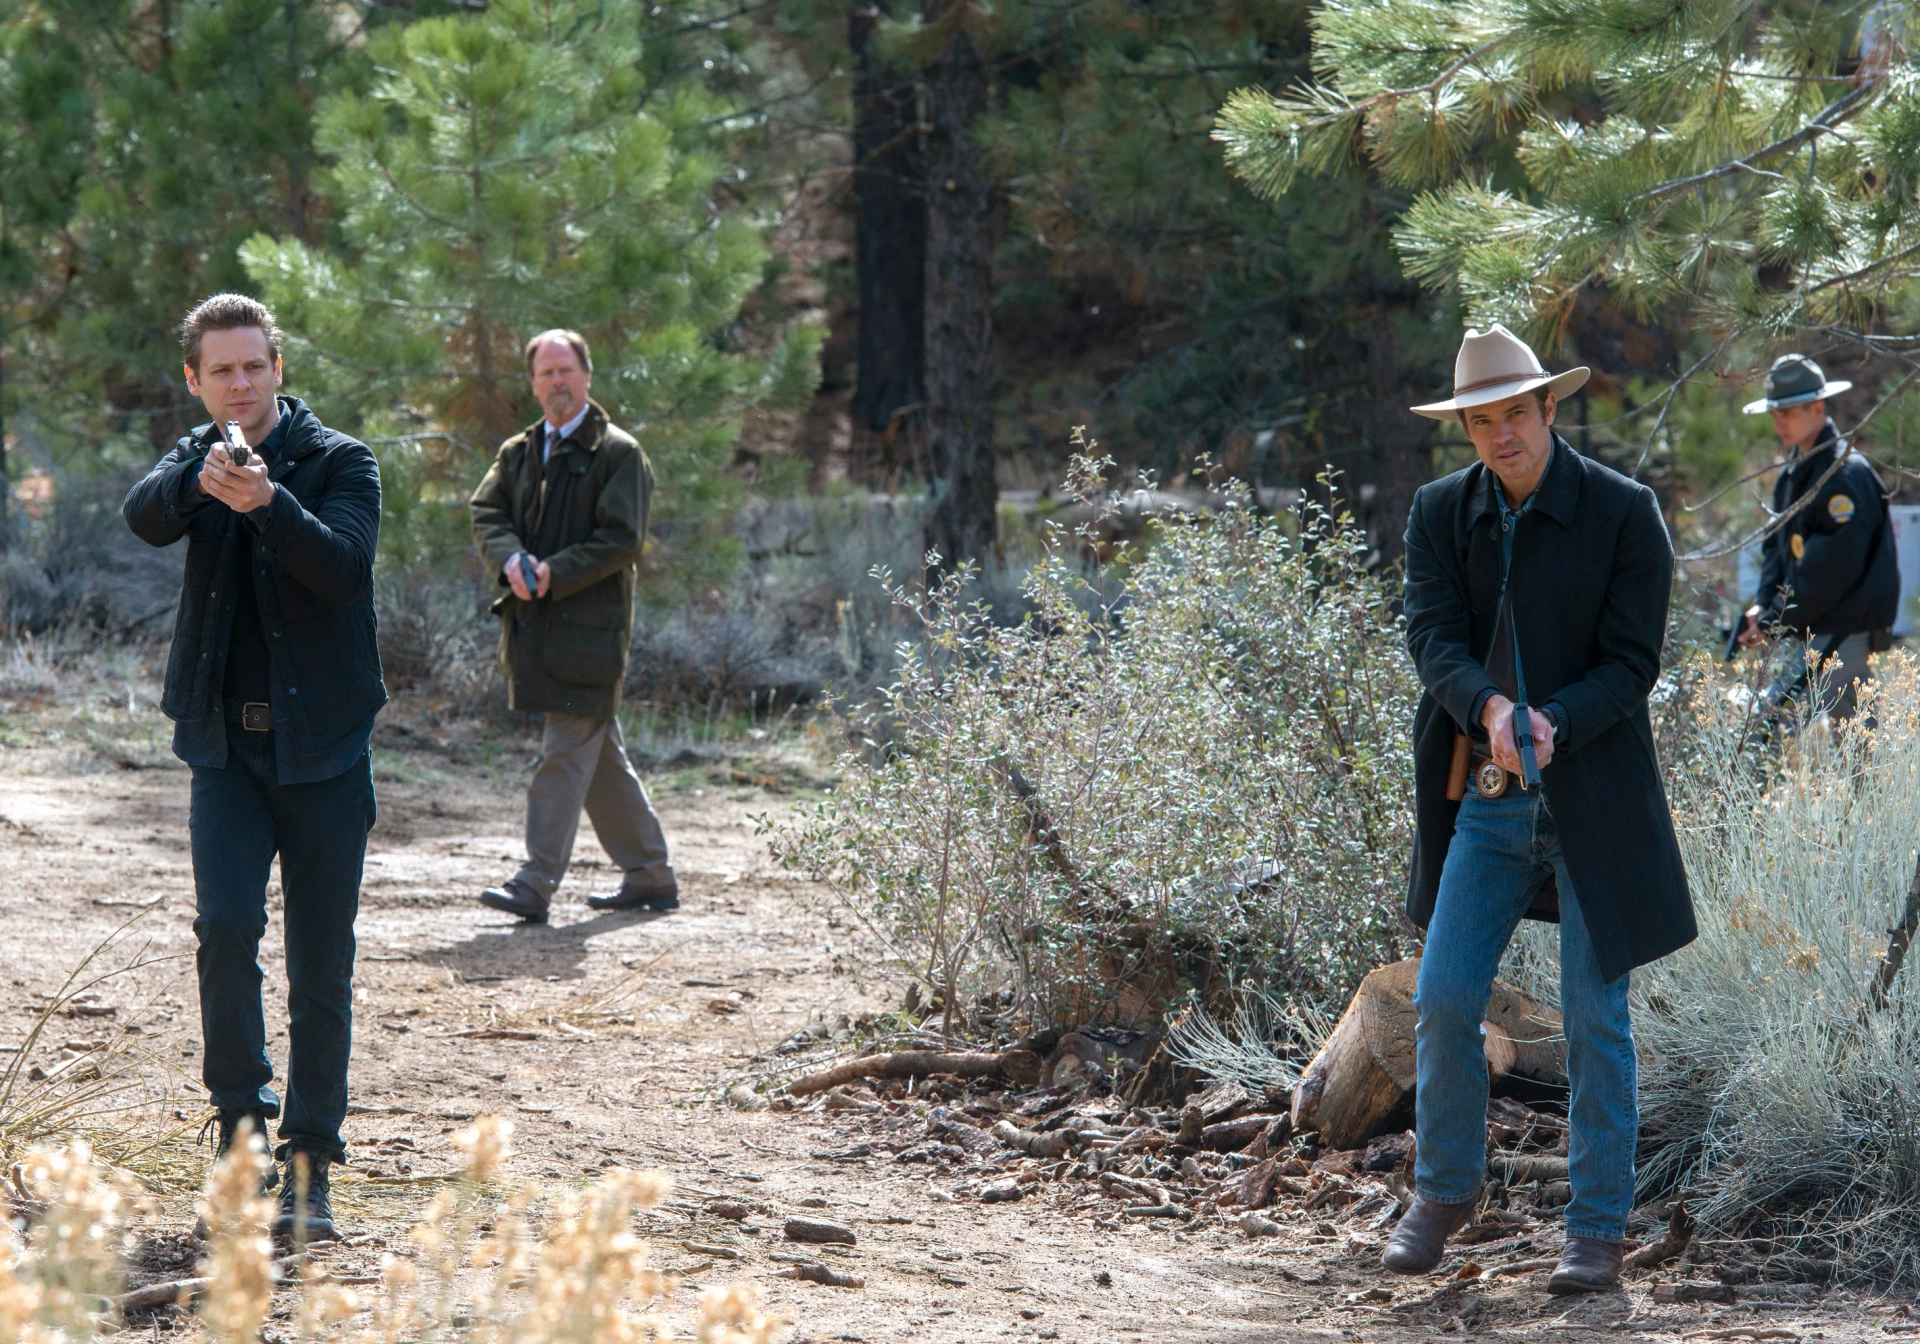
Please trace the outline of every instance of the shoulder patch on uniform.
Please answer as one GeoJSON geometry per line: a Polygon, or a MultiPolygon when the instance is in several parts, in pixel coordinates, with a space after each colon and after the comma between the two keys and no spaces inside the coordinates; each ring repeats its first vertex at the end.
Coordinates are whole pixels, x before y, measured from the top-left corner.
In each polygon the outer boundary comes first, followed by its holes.
{"type": "Polygon", "coordinates": [[[1805,536],[1797,532],[1790,535],[1790,550],[1795,560],[1803,559],[1805,550],[1805,536]]]}
{"type": "Polygon", "coordinates": [[[1856,507],[1852,499],[1847,494],[1837,493],[1830,497],[1827,510],[1836,523],[1844,524],[1854,515],[1856,507]]]}

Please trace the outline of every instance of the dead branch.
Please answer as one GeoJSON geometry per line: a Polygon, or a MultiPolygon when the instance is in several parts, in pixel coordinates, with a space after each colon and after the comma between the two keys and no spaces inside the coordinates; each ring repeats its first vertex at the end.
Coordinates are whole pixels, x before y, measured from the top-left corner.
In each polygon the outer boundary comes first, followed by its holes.
{"type": "Polygon", "coordinates": [[[1039,1080],[1041,1058],[1031,1050],[1016,1048],[995,1052],[966,1052],[948,1053],[922,1050],[889,1052],[847,1060],[827,1070],[799,1078],[787,1085],[792,1096],[802,1097],[856,1081],[879,1078],[912,1078],[944,1073],[965,1078],[1000,1075],[1017,1084],[1030,1084],[1039,1080]]]}
{"type": "Polygon", "coordinates": [[[1683,1253],[1689,1244],[1695,1228],[1695,1221],[1685,1207],[1684,1201],[1676,1199],[1671,1206],[1668,1228],[1661,1237],[1636,1251],[1628,1258],[1628,1264],[1635,1269],[1651,1268],[1674,1258],[1683,1253]]]}
{"type": "Polygon", "coordinates": [[[782,1272],[783,1276],[830,1286],[849,1288],[864,1288],[864,1280],[820,1263],[810,1262],[794,1266],[790,1269],[782,1272]]]}
{"type": "Polygon", "coordinates": [[[1514,1156],[1496,1155],[1489,1164],[1493,1172],[1510,1188],[1536,1181],[1562,1181],[1570,1179],[1568,1158],[1552,1156],[1514,1156]]]}
{"type": "Polygon", "coordinates": [[[1901,922],[1890,934],[1888,947],[1874,978],[1869,995],[1869,1010],[1876,1012],[1886,1008],[1891,987],[1902,966],[1913,936],[1920,927],[1920,862],[1917,862],[1915,872],[1908,889],[1901,922]]]}
{"type": "Polygon", "coordinates": [[[191,1301],[204,1293],[211,1280],[207,1277],[195,1277],[151,1284],[122,1294],[113,1300],[121,1314],[150,1311],[191,1301]]]}

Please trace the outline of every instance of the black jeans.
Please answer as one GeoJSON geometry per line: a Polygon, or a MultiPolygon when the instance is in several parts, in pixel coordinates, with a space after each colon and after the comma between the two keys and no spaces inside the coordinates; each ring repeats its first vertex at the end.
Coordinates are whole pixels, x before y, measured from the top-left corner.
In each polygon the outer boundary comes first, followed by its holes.
{"type": "Polygon", "coordinates": [[[204,1048],[203,1079],[215,1108],[281,1117],[281,1147],[344,1160],[341,1125],[346,1111],[351,1034],[354,933],[366,842],[376,814],[369,755],[327,781],[282,786],[277,781],[272,734],[247,732],[230,725],[227,767],[192,767],[190,827],[197,900],[197,962],[204,1048]],[[284,903],[290,1041],[285,1112],[270,1085],[274,1070],[267,1054],[258,947],[267,925],[266,884],[274,855],[280,858],[284,903]]]}

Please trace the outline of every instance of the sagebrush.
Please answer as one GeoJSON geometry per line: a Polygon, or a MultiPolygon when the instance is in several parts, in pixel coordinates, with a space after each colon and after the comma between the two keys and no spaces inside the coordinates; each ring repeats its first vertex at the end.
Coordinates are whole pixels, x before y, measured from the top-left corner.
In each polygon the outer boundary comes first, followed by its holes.
{"type": "MultiPolygon", "coordinates": [[[[1309,507],[1296,522],[1261,514],[1244,494],[1230,492],[1218,511],[1166,520],[1137,562],[1103,568],[1089,561],[1090,537],[1059,528],[1021,589],[1028,615],[1009,626],[975,596],[967,570],[908,586],[882,576],[916,634],[899,649],[896,679],[850,725],[865,744],[842,761],[843,788],[772,839],[784,865],[826,882],[896,955],[898,968],[943,999],[949,1029],[963,1006],[988,998],[1058,1026],[1094,1020],[1150,1024],[1188,993],[1216,1003],[1257,988],[1319,1006],[1340,1002],[1369,967],[1408,949],[1399,896],[1411,832],[1409,720],[1418,692],[1388,580],[1367,570],[1368,547],[1344,515],[1309,507]]],[[[1080,459],[1082,485],[1096,488],[1098,464],[1080,459]]]]}

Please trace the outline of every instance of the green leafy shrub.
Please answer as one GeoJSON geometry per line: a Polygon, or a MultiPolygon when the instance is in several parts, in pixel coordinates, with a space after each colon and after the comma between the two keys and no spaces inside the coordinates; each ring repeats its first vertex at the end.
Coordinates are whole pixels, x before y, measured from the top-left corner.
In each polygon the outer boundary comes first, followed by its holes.
{"type": "MultiPolygon", "coordinates": [[[[1017,625],[996,621],[963,574],[915,587],[881,576],[916,631],[877,707],[852,722],[866,749],[846,756],[842,790],[773,838],[787,867],[822,880],[894,951],[901,972],[931,987],[946,1003],[949,1030],[960,1004],[993,997],[1045,1022],[1151,1022],[1190,992],[1216,1003],[1257,987],[1312,1005],[1339,1004],[1370,966],[1405,954],[1409,940],[1399,911],[1411,828],[1410,716],[1418,692],[1394,604],[1397,586],[1366,571],[1366,546],[1344,517],[1308,509],[1296,525],[1258,513],[1244,496],[1230,493],[1219,510],[1165,522],[1138,562],[1105,573],[1085,567],[1094,529],[1056,529],[1021,590],[1029,611],[1017,625]]],[[[1083,485],[1098,465],[1080,460],[1083,485]]]]}

